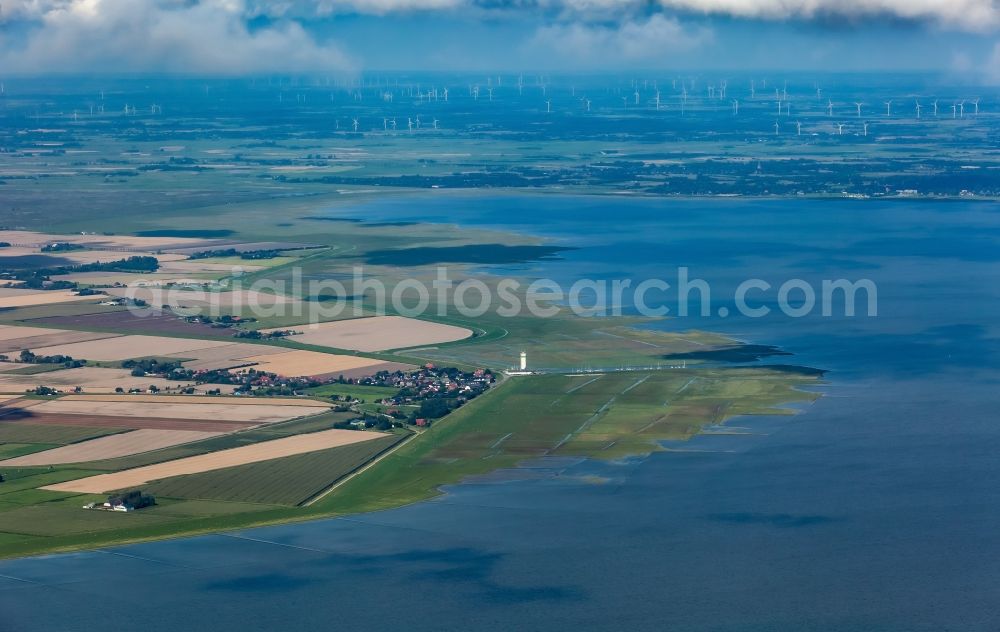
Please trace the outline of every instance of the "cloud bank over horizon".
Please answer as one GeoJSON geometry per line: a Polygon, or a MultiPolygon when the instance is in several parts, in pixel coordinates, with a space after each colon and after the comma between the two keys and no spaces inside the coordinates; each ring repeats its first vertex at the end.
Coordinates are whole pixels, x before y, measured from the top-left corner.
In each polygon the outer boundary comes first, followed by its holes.
{"type": "MultiPolygon", "coordinates": [[[[1000,0],[252,0],[5,0],[0,11],[0,71],[31,73],[91,71],[120,72],[157,71],[232,74],[293,71],[298,72],[356,73],[372,53],[383,65],[391,52],[404,62],[433,64],[434,55],[413,56],[406,39],[425,36],[415,31],[440,29],[440,42],[452,37],[452,49],[464,47],[479,54],[458,57],[497,67],[505,63],[538,61],[565,68],[647,67],[668,64],[682,56],[713,48],[716,56],[722,55],[716,22],[726,29],[738,24],[784,28],[794,35],[797,26],[817,31],[873,28],[871,24],[904,24],[921,29],[987,40],[1000,26],[1000,0]],[[487,48],[480,38],[445,31],[438,21],[457,24],[517,25],[508,29],[517,40],[487,48]],[[393,24],[360,42],[351,39],[351,29],[366,23],[393,24]]],[[[994,75],[998,62],[982,60],[985,75],[994,75]]],[[[738,63],[746,58],[733,50],[725,51],[738,63]]],[[[951,51],[947,56],[971,54],[951,51]]]]}

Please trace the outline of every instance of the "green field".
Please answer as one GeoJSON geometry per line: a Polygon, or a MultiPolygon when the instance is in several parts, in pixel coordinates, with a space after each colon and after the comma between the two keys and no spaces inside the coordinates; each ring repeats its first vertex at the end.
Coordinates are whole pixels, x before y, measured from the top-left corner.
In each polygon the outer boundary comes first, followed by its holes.
{"type": "Polygon", "coordinates": [[[395,388],[345,384],[331,384],[310,389],[307,391],[310,396],[317,397],[329,398],[336,394],[342,399],[347,398],[360,400],[366,402],[372,402],[377,400],[395,396],[399,391],[395,388]]]}
{"type": "Polygon", "coordinates": [[[105,471],[118,471],[220,450],[244,446],[281,437],[333,428],[334,423],[354,418],[354,414],[331,412],[300,419],[268,425],[230,434],[214,437],[200,441],[166,448],[150,452],[84,463],[78,465],[91,469],[105,471]]]}
{"type": "Polygon", "coordinates": [[[55,444],[31,443],[0,443],[0,460],[12,458],[52,448],[58,446],[55,444]]]}
{"type": "Polygon", "coordinates": [[[360,443],[257,463],[162,480],[147,486],[146,490],[158,497],[212,500],[289,505],[301,504],[335,482],[368,462],[403,439],[405,435],[393,435],[360,443]]]}
{"type": "Polygon", "coordinates": [[[581,456],[608,459],[647,454],[659,450],[658,440],[689,438],[706,424],[719,423],[732,416],[742,414],[792,414],[780,404],[812,400],[817,396],[797,389],[817,380],[764,369],[729,369],[615,373],[577,377],[556,375],[513,378],[488,396],[479,398],[432,427],[431,431],[406,444],[377,467],[365,472],[317,504],[328,511],[343,512],[381,509],[420,500],[436,494],[439,486],[515,465],[527,459],[548,455],[581,456]]]}
{"type": "Polygon", "coordinates": [[[818,383],[818,377],[763,368],[735,369],[690,368],[685,370],[637,371],[576,376],[546,375],[512,378],[390,451],[378,465],[361,472],[309,506],[293,507],[369,460],[378,448],[386,449],[388,441],[334,449],[157,482],[148,487],[164,501],[156,507],[125,515],[83,511],[79,506],[100,496],[75,496],[36,489],[42,485],[180,456],[276,438],[287,433],[307,432],[327,427],[346,414],[330,413],[142,455],[60,468],[24,468],[10,472],[7,482],[0,484],[0,558],[46,551],[96,547],[114,543],[301,520],[394,507],[434,496],[441,486],[515,465],[541,455],[586,456],[607,460],[659,451],[658,440],[689,438],[704,426],[743,414],[792,414],[782,404],[811,401],[817,396],[800,388],[818,383]]]}
{"type": "Polygon", "coordinates": [[[65,367],[61,364],[47,363],[45,364],[28,364],[6,371],[7,374],[26,375],[36,375],[61,370],[65,367]]]}
{"type": "Polygon", "coordinates": [[[125,430],[117,428],[48,425],[11,422],[0,423],[0,443],[41,444],[51,444],[64,445],[102,436],[123,432],[125,430]]]}

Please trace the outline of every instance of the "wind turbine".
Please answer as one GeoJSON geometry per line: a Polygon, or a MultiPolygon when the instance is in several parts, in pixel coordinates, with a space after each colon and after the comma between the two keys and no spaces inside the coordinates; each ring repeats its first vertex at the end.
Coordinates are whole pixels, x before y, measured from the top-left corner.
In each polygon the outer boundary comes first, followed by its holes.
{"type": "Polygon", "coordinates": [[[801,131],[802,125],[800,121],[798,121],[796,122],[797,130],[797,136],[801,136],[801,131]]]}
{"type": "Polygon", "coordinates": [[[391,126],[391,128],[395,131],[397,128],[397,121],[395,117],[393,117],[390,122],[391,126]]]}
{"type": "Polygon", "coordinates": [[[640,95],[637,89],[634,93],[634,99],[635,105],[638,105],[640,100],[640,95]]]}
{"type": "Polygon", "coordinates": [[[833,115],[833,109],[834,105],[832,101],[833,100],[828,100],[827,108],[828,110],[828,116],[832,117],[833,115]]]}
{"type": "Polygon", "coordinates": [[[916,118],[919,120],[921,117],[921,112],[922,106],[919,101],[916,101],[915,104],[916,114],[916,118]]]}
{"type": "Polygon", "coordinates": [[[979,112],[979,108],[980,98],[977,98],[972,101],[975,107],[974,115],[978,116],[979,112]]]}
{"type": "Polygon", "coordinates": [[[951,107],[953,115],[953,119],[957,118],[957,104],[952,103],[954,104],[951,107]]]}
{"type": "Polygon", "coordinates": [[[443,97],[445,102],[449,101],[448,100],[448,92],[449,92],[447,88],[444,88],[443,91],[443,97]]]}
{"type": "Polygon", "coordinates": [[[869,123],[867,122],[866,121],[863,125],[864,132],[864,136],[867,137],[868,135],[869,123]]]}
{"type": "Polygon", "coordinates": [[[755,99],[755,92],[756,88],[755,84],[755,80],[751,80],[751,86],[750,91],[751,99],[755,99]]]}
{"type": "Polygon", "coordinates": [[[660,109],[660,91],[656,89],[655,96],[655,108],[658,112],[660,109]]]}
{"type": "Polygon", "coordinates": [[[489,101],[493,102],[493,94],[494,90],[491,86],[491,88],[488,88],[489,101]]]}
{"type": "Polygon", "coordinates": [[[861,119],[861,109],[864,104],[865,103],[859,102],[855,102],[855,103],[857,110],[857,117],[861,119]]]}
{"type": "Polygon", "coordinates": [[[774,124],[775,134],[776,136],[780,134],[780,129],[779,124],[776,120],[774,124]]]}
{"type": "Polygon", "coordinates": [[[407,122],[408,128],[408,132],[412,133],[413,129],[413,119],[408,117],[408,124],[407,122]]]}
{"type": "Polygon", "coordinates": [[[843,131],[844,125],[843,123],[839,123],[838,125],[837,123],[838,131],[838,135],[843,135],[843,131]]]}
{"type": "Polygon", "coordinates": [[[547,108],[546,112],[549,113],[551,113],[551,99],[545,100],[547,108]]]}
{"type": "Polygon", "coordinates": [[[434,130],[437,130],[438,128],[438,119],[434,118],[432,121],[432,125],[434,130]]]}
{"type": "Polygon", "coordinates": [[[352,121],[353,130],[356,134],[357,133],[359,126],[359,119],[357,118],[353,118],[352,121]]]}
{"type": "Polygon", "coordinates": [[[891,117],[891,106],[893,102],[894,101],[890,100],[886,102],[885,101],[886,109],[886,115],[887,117],[891,117]]]}
{"type": "Polygon", "coordinates": [[[586,106],[586,111],[589,112],[591,111],[591,101],[588,97],[584,99],[586,106]]]}
{"type": "Polygon", "coordinates": [[[387,131],[388,127],[388,121],[387,117],[383,117],[383,125],[384,131],[387,131]]]}
{"type": "Polygon", "coordinates": [[[964,119],[964,109],[965,101],[963,100],[959,102],[960,113],[960,117],[964,119]]]}
{"type": "Polygon", "coordinates": [[[733,112],[734,116],[739,114],[739,102],[736,98],[732,100],[733,112]]]}
{"type": "Polygon", "coordinates": [[[938,115],[938,104],[939,102],[936,98],[933,102],[933,108],[934,116],[937,117],[938,115]]]}

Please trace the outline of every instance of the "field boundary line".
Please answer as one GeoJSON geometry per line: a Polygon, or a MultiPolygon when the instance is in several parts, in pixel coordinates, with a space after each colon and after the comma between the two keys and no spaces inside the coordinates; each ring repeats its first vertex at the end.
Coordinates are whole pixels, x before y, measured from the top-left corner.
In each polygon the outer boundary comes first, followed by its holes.
{"type": "Polygon", "coordinates": [[[320,491],[311,498],[296,506],[300,507],[309,507],[325,497],[355,477],[361,474],[393,454],[400,448],[418,435],[418,433],[413,433],[391,446],[371,460],[338,480],[325,489],[320,491]]]}

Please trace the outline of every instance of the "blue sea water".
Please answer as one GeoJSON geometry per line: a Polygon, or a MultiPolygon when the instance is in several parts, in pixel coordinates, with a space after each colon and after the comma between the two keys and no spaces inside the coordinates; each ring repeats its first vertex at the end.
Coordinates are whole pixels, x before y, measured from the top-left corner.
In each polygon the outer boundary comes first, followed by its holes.
{"type": "Polygon", "coordinates": [[[714,306],[725,304],[728,290],[747,276],[772,280],[870,277],[879,287],[879,316],[872,318],[707,317],[665,321],[666,328],[707,328],[761,344],[776,344],[796,355],[776,360],[830,369],[821,399],[795,418],[734,419],[737,434],[709,434],[643,460],[612,464],[572,461],[537,462],[516,480],[488,478],[452,487],[435,500],[387,512],[79,553],[0,562],[0,629],[5,631],[118,629],[235,631],[349,629],[380,630],[534,629],[808,631],[1000,630],[1000,419],[1000,301],[1000,208],[997,204],[854,201],[637,200],[546,195],[468,196],[441,194],[329,209],[331,215],[380,219],[438,221],[521,230],[576,248],[558,261],[520,266],[516,272],[545,274],[559,279],[667,276],[682,264],[712,285],[714,306]],[[140,613],[136,621],[116,620],[117,608],[140,613]]]}

